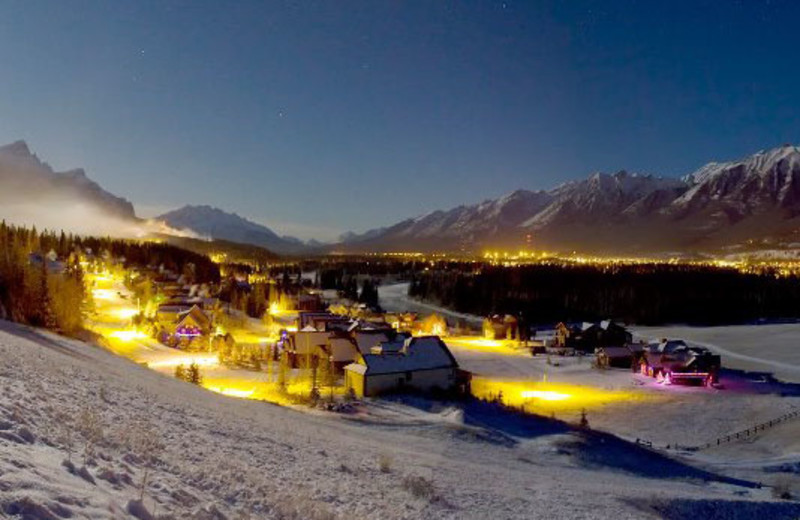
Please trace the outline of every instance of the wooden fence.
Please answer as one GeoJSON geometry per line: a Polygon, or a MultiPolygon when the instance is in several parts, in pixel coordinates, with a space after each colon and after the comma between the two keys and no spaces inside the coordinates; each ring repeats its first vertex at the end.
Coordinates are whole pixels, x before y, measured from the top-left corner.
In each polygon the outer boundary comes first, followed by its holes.
{"type": "MultiPolygon", "coordinates": [[[[800,409],[798,409],[762,423],[757,424],[746,429],[722,436],[704,444],[691,446],[678,445],[678,444],[663,446],[667,449],[673,449],[685,451],[698,451],[749,438],[757,434],[780,424],[800,417],[800,409]]],[[[654,445],[651,441],[640,439],[636,439],[636,443],[648,447],[653,447],[654,445]]]]}

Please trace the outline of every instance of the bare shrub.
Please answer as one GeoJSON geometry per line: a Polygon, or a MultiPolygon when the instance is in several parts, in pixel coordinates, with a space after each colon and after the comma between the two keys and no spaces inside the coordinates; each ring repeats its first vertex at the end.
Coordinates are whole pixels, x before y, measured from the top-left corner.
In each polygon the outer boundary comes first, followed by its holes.
{"type": "Polygon", "coordinates": [[[275,512],[277,520],[336,520],[336,515],[325,504],[302,495],[283,496],[275,505],[275,512]]]}
{"type": "Polygon", "coordinates": [[[791,500],[793,497],[790,480],[786,477],[781,476],[777,478],[773,484],[772,489],[772,494],[773,498],[788,500],[791,500]]]}
{"type": "Polygon", "coordinates": [[[421,476],[409,475],[403,478],[402,484],[403,488],[407,490],[410,494],[416,498],[426,500],[431,502],[437,500],[437,493],[433,481],[421,476]]]}
{"type": "Polygon", "coordinates": [[[392,457],[387,454],[381,454],[378,460],[378,464],[379,468],[382,473],[390,473],[392,470],[392,465],[393,461],[392,457]]]}
{"type": "Polygon", "coordinates": [[[89,461],[94,459],[96,446],[103,440],[103,428],[102,417],[91,407],[85,406],[79,415],[77,421],[77,430],[84,442],[83,462],[85,466],[89,461]]]}
{"type": "Polygon", "coordinates": [[[148,420],[139,420],[134,423],[129,430],[127,442],[129,451],[142,463],[143,471],[139,489],[139,501],[143,500],[144,492],[145,491],[150,473],[157,461],[164,448],[160,433],[152,423],[148,420]]]}
{"type": "Polygon", "coordinates": [[[58,411],[55,415],[56,420],[52,427],[54,432],[55,440],[67,453],[67,461],[71,463],[71,458],[72,454],[75,450],[75,442],[74,421],[72,415],[62,411],[58,411]]]}
{"type": "Polygon", "coordinates": [[[581,412],[580,420],[579,423],[579,427],[582,429],[588,429],[590,428],[586,410],[584,407],[581,412]]]}

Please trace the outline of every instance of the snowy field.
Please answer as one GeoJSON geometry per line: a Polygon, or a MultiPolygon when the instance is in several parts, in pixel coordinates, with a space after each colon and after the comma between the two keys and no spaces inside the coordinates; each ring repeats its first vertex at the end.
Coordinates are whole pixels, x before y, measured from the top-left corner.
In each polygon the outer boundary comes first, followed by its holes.
{"type": "Polygon", "coordinates": [[[722,355],[725,367],[758,372],[770,372],[782,380],[800,383],[800,324],[778,324],[774,325],[752,325],[709,327],[672,326],[668,327],[638,327],[633,331],[644,338],[683,338],[704,345],[722,355]]]}
{"type": "Polygon", "coordinates": [[[97,347],[0,321],[0,511],[10,518],[108,518],[149,517],[137,501],[145,468],[150,467],[143,503],[150,513],[166,518],[632,518],[683,517],[705,511],[704,518],[798,517],[800,504],[772,501],[769,488],[755,489],[747,478],[741,481],[721,477],[713,463],[699,469],[598,433],[581,433],[559,421],[505,416],[481,407],[429,409],[385,401],[352,415],[305,413],[260,402],[228,398],[165,376],[97,347]],[[387,410],[379,418],[370,408],[387,410]]]}
{"type": "Polygon", "coordinates": [[[483,321],[482,317],[463,313],[459,313],[443,307],[413,299],[408,296],[409,283],[398,283],[378,286],[379,300],[381,306],[388,312],[415,312],[423,314],[437,313],[445,317],[448,321],[463,320],[468,324],[480,328],[483,321]]]}
{"type": "MultiPolygon", "coordinates": [[[[493,352],[491,348],[476,350],[471,346],[464,346],[465,339],[446,338],[447,343],[462,367],[472,372],[478,380],[485,379],[504,391],[505,396],[516,390],[564,387],[563,393],[575,395],[557,402],[530,400],[527,406],[532,411],[576,423],[584,409],[592,426],[634,440],[638,438],[652,442],[661,447],[669,445],[691,446],[709,442],[719,437],[777,417],[800,408],[800,385],[778,382],[762,382],[760,377],[725,369],[721,377],[722,388],[712,389],[698,386],[662,385],[651,379],[624,369],[599,370],[592,367],[592,357],[558,357],[534,356],[510,349],[493,352]]],[[[785,430],[795,432],[800,438],[800,420],[780,426],[785,430]]],[[[774,455],[788,455],[784,449],[774,455]]]]}
{"type": "MultiPolygon", "coordinates": [[[[584,409],[592,427],[613,433],[629,440],[643,439],[661,448],[700,445],[800,409],[800,324],[716,327],[635,327],[634,333],[644,339],[681,338],[705,346],[721,354],[724,368],[719,388],[658,384],[652,379],[620,369],[599,370],[592,368],[592,357],[532,356],[505,343],[483,342],[478,338],[447,338],[446,342],[462,367],[472,372],[481,384],[477,393],[483,388],[502,390],[504,398],[539,388],[559,390],[570,397],[553,402],[542,399],[524,400],[525,409],[576,424],[584,409]]],[[[800,474],[800,422],[798,418],[740,442],[685,455],[695,460],[721,464],[760,479],[768,479],[763,473],[779,464],[797,468],[792,474],[800,474]]],[[[405,293],[406,283],[381,287],[391,306],[399,307],[408,303],[424,305],[409,299],[405,293]]],[[[426,311],[454,317],[435,306],[426,311]]],[[[511,403],[519,405],[524,402],[511,398],[511,403]]]]}

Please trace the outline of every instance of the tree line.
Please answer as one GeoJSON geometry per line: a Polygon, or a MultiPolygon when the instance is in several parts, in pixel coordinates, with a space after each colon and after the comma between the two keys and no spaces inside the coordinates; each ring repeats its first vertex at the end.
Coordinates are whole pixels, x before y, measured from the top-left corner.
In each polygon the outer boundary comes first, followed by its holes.
{"type": "Polygon", "coordinates": [[[3,221],[0,225],[0,318],[59,331],[70,335],[82,327],[81,311],[85,304],[83,274],[77,255],[73,254],[72,238],[62,233],[58,235],[52,232],[39,232],[34,228],[30,229],[8,225],[3,221]],[[55,256],[65,259],[58,272],[50,272],[55,256]]]}
{"type": "Polygon", "coordinates": [[[522,317],[530,323],[554,323],[560,321],[592,321],[610,318],[640,324],[684,323],[695,324],[715,324],[742,323],[762,319],[778,319],[797,318],[800,311],[800,277],[778,277],[769,272],[757,274],[743,273],[734,269],[705,266],[660,264],[603,266],[569,265],[535,265],[508,267],[486,265],[478,268],[469,263],[461,267],[450,265],[449,269],[415,273],[409,287],[409,296],[437,302],[460,312],[482,315],[504,313],[522,317]]]}
{"type": "Polygon", "coordinates": [[[87,298],[81,259],[90,258],[93,263],[111,262],[124,259],[124,267],[163,266],[179,273],[191,271],[197,280],[214,282],[219,280],[219,269],[209,258],[167,244],[106,238],[86,237],[8,224],[4,220],[0,224],[0,318],[30,325],[44,327],[66,334],[74,334],[82,328],[83,315],[91,301],[87,298]]]}
{"type": "Polygon", "coordinates": [[[191,271],[193,280],[198,282],[213,283],[218,283],[220,279],[219,266],[208,257],[204,255],[162,242],[141,241],[116,239],[107,237],[83,237],[68,235],[71,239],[71,245],[85,251],[90,249],[96,256],[106,251],[111,258],[124,258],[124,267],[157,267],[162,266],[166,269],[179,274],[191,271]]]}

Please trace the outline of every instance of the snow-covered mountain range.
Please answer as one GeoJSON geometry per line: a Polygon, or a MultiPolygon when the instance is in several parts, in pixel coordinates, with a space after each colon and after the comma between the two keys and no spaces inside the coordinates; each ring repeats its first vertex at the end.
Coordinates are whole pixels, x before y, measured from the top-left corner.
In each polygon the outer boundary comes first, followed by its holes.
{"type": "Polygon", "coordinates": [[[18,141],[0,148],[0,202],[4,205],[15,205],[34,202],[41,203],[41,211],[65,203],[72,205],[81,203],[96,208],[106,214],[123,219],[135,219],[134,207],[128,200],[111,194],[87,177],[83,169],[76,169],[63,172],[57,172],[31,152],[25,141],[18,141]]]}
{"type": "Polygon", "coordinates": [[[133,237],[154,233],[184,237],[204,237],[260,246],[281,253],[296,253],[311,246],[293,237],[279,236],[267,228],[238,216],[207,206],[188,206],[165,214],[153,221],[146,221],[137,217],[132,203],[107,191],[88,177],[82,168],[58,172],[32,152],[25,141],[18,141],[0,147],[0,218],[15,223],[87,234],[133,237]]]}
{"type": "Polygon", "coordinates": [[[229,213],[207,205],[187,205],[182,208],[165,213],[155,218],[173,228],[190,230],[194,232],[211,238],[256,245],[278,253],[290,254],[300,252],[307,249],[307,245],[299,239],[288,236],[280,236],[267,227],[248,220],[234,213],[229,213]]]}
{"type": "MultiPolygon", "coordinates": [[[[547,191],[518,190],[497,199],[433,212],[360,234],[345,233],[334,248],[338,251],[467,251],[475,253],[491,248],[516,249],[522,248],[607,253],[691,252],[745,245],[754,248],[800,243],[800,149],[789,144],[735,161],[711,163],[681,178],[667,178],[620,171],[614,174],[596,173],[580,181],[572,181],[547,191]]],[[[140,236],[144,222],[136,217],[132,203],[107,191],[88,178],[82,169],[58,172],[34,155],[23,140],[0,148],[0,218],[55,229],[61,228],[83,233],[140,236]]],[[[166,228],[186,230],[190,234],[259,246],[283,254],[326,251],[325,245],[280,235],[265,226],[210,206],[188,205],[157,217],[166,228]]]]}
{"type": "Polygon", "coordinates": [[[618,172],[614,174],[596,173],[584,180],[569,182],[548,191],[519,190],[497,199],[443,211],[439,210],[361,235],[349,235],[343,245],[346,249],[381,250],[479,250],[492,247],[518,248],[526,246],[565,250],[579,249],[600,252],[653,252],[727,246],[764,240],[792,240],[800,222],[800,148],[786,145],[738,161],[711,163],[680,179],[618,172]]]}

